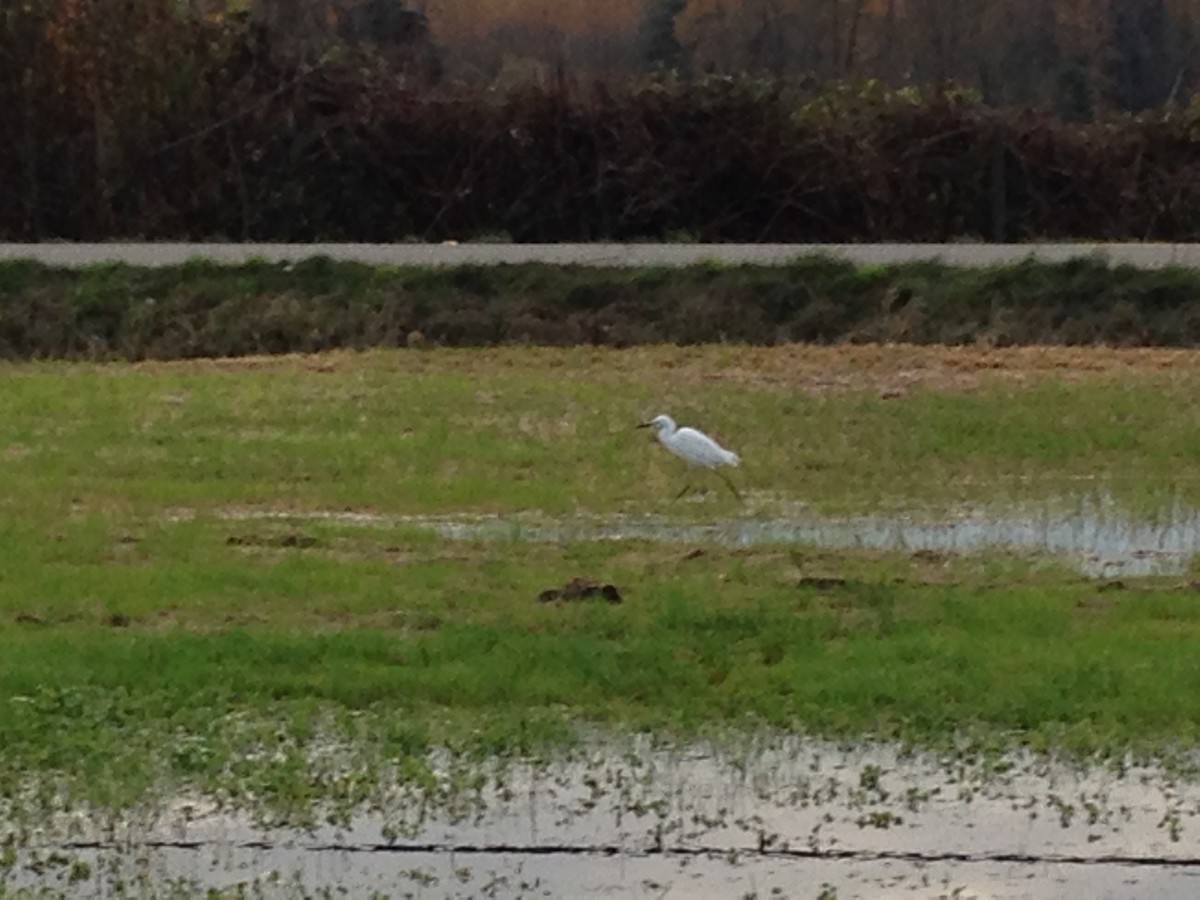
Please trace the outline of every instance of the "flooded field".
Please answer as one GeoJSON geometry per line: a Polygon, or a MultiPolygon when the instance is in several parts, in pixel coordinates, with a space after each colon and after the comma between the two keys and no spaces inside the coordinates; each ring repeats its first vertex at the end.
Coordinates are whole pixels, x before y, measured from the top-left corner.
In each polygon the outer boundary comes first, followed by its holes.
{"type": "MultiPolygon", "coordinates": [[[[191,896],[211,890],[246,896],[561,897],[1045,898],[1195,897],[1200,889],[1200,761],[1185,755],[1168,763],[1105,759],[1086,765],[1031,753],[963,751],[936,755],[879,743],[837,743],[786,735],[673,745],[647,738],[603,738],[548,760],[435,758],[435,781],[383,786],[371,803],[308,828],[281,828],[207,795],[182,796],[130,818],[74,812],[0,827],[0,894],[28,889],[38,896],[191,896]]],[[[228,508],[216,518],[231,521],[280,520],[430,530],[444,540],[552,544],[628,540],[724,547],[786,545],[971,555],[995,549],[1068,562],[1090,577],[1184,574],[1200,545],[1200,513],[1177,502],[1152,517],[1138,518],[1102,497],[1049,503],[1037,509],[996,506],[939,517],[928,512],[823,518],[798,507],[786,515],[725,517],[704,522],[660,515],[553,518],[542,516],[389,516],[363,512],[228,508]]],[[[192,517],[176,510],[173,522],[192,517]]]]}
{"type": "Polygon", "coordinates": [[[596,743],[556,762],[473,764],[476,783],[469,789],[446,790],[465,764],[447,761],[437,789],[397,788],[388,801],[343,824],[278,831],[202,798],[180,799],[137,820],[103,823],[71,815],[27,830],[1,884],[11,889],[52,884],[62,896],[159,895],[238,887],[253,896],[459,896],[834,897],[1193,897],[1200,888],[1200,784],[1172,769],[1114,761],[1085,769],[1030,754],[934,757],[877,744],[854,747],[778,736],[740,745],[656,746],[646,739],[596,743]]]}
{"type": "Polygon", "coordinates": [[[551,348],[453,351],[414,344],[409,351],[103,365],[14,367],[0,437],[8,478],[0,588],[0,897],[413,896],[1188,898],[1200,895],[1200,654],[1200,480],[1195,438],[1200,354],[1161,350],[870,346],[551,348]],[[634,425],[664,410],[708,431],[742,455],[739,505],[722,484],[675,501],[687,473],[634,425]],[[1029,748],[1071,749],[1088,764],[1038,755],[1029,748]],[[37,787],[30,803],[10,792],[37,787]]]}
{"type": "Polygon", "coordinates": [[[641,540],[688,544],[710,543],[729,547],[786,544],[835,549],[922,551],[956,554],[1003,551],[1065,559],[1086,575],[1099,577],[1183,574],[1193,556],[1200,552],[1200,511],[1175,502],[1151,517],[1140,518],[1122,510],[1105,497],[1049,503],[1037,508],[1000,506],[940,515],[929,512],[823,517],[800,511],[787,516],[722,518],[700,523],[655,515],[565,518],[553,521],[540,516],[385,516],[368,513],[322,511],[303,513],[237,509],[224,514],[231,519],[281,518],[298,520],[315,519],[366,525],[404,524],[427,528],[448,539],[552,542],[641,540]]]}

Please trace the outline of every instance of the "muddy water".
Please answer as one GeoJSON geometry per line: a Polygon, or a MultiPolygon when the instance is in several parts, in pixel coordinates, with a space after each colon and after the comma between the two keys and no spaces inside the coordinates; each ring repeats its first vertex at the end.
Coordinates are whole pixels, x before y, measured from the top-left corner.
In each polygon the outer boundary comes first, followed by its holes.
{"type": "Polygon", "coordinates": [[[689,523],[655,515],[556,519],[520,517],[391,517],[339,512],[285,513],[245,510],[229,513],[230,518],[320,518],[360,524],[409,524],[428,528],[449,539],[519,540],[559,542],[630,539],[749,546],[759,544],[792,544],[831,548],[918,551],[922,549],[961,555],[999,549],[1062,558],[1089,576],[1129,576],[1178,574],[1185,571],[1193,555],[1200,553],[1200,511],[1175,502],[1152,517],[1136,518],[1103,497],[1070,503],[1052,503],[1040,508],[996,508],[938,516],[926,513],[866,515],[832,518],[801,512],[784,517],[758,518],[748,516],[689,523]]]}
{"type": "MultiPolygon", "coordinates": [[[[1153,766],[1075,768],[1031,756],[970,760],[903,754],[889,745],[843,746],[794,738],[777,738],[750,744],[661,749],[647,741],[598,744],[570,759],[489,769],[485,787],[444,803],[397,788],[346,824],[301,831],[258,827],[251,817],[219,808],[203,798],[175,802],[149,818],[102,827],[87,818],[59,819],[21,838],[15,866],[0,881],[9,886],[49,885],[66,896],[110,896],[119,881],[153,896],[172,884],[189,893],[242,885],[262,896],[368,895],[434,897],[721,897],[888,898],[911,897],[1052,898],[1200,897],[1200,776],[1181,777],[1153,766]]],[[[1148,519],[1133,518],[1102,499],[1039,509],[990,510],[945,516],[883,514],[827,519],[801,511],[775,518],[740,517],[698,523],[653,516],[553,520],[523,517],[385,517],[358,513],[230,511],[229,518],[317,518],[358,524],[416,525],[453,539],[556,541],[640,539],[742,546],[764,543],[962,553],[999,549],[1060,557],[1097,576],[1179,573],[1200,550],[1200,513],[1177,504],[1148,519]]]]}
{"type": "Polygon", "coordinates": [[[267,896],[312,896],[325,887],[358,896],[491,896],[816,897],[831,887],[838,897],[1196,897],[1200,891],[1200,780],[1178,778],[1151,766],[1076,768],[1027,755],[977,760],[907,756],[890,746],[845,747],[797,738],[776,738],[730,750],[707,745],[660,749],[644,739],[598,744],[568,760],[489,767],[484,786],[437,801],[398,788],[385,794],[380,805],[345,824],[300,831],[260,828],[246,815],[224,811],[202,798],[177,801],[150,817],[102,827],[83,817],[60,817],[25,836],[7,886],[53,885],[67,896],[108,895],[118,881],[201,890],[253,883],[267,896]]]}

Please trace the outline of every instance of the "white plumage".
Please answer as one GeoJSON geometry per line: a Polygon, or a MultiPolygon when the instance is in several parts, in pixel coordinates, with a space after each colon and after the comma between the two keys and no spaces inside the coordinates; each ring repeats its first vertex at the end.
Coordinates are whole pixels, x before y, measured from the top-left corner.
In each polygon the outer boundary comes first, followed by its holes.
{"type": "MultiPolygon", "coordinates": [[[[736,453],[724,448],[703,432],[690,427],[679,427],[669,415],[659,415],[637,427],[655,427],[657,440],[668,450],[685,461],[691,467],[717,470],[722,466],[740,466],[740,458],[736,453]]],[[[722,472],[717,471],[736,497],[741,498],[734,485],[722,472]]],[[[678,496],[682,496],[691,486],[686,484],[678,496]]]]}

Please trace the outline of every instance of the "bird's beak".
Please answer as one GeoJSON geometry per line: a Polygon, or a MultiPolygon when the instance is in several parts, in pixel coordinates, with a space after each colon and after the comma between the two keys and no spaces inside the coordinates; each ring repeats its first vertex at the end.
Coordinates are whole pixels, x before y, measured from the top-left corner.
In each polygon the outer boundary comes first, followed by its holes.
{"type": "Polygon", "coordinates": [[[638,429],[651,427],[652,423],[650,422],[644,422],[637,425],[636,428],[638,429]]]}

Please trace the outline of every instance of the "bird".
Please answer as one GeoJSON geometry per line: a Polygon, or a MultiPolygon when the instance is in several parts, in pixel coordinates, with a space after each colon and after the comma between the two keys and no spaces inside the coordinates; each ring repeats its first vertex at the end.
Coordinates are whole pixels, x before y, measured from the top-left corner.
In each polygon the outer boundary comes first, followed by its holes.
{"type": "MultiPolygon", "coordinates": [[[[725,482],[737,499],[741,502],[741,496],[731,480],[720,470],[721,466],[737,467],[741,464],[738,454],[722,447],[710,437],[699,430],[689,427],[679,427],[670,415],[660,414],[650,420],[639,424],[637,428],[655,428],[657,440],[668,450],[685,461],[689,468],[703,468],[715,471],[725,482]]],[[[675,499],[682,497],[691,487],[691,483],[686,483],[675,499]]]]}

